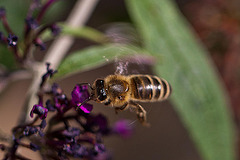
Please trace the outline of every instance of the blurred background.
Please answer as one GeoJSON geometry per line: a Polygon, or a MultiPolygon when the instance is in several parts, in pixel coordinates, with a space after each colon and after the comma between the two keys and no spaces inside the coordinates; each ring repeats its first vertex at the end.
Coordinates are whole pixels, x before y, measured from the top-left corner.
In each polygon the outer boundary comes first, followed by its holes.
{"type": "MultiPolygon", "coordinates": [[[[231,109],[237,130],[239,129],[240,111],[240,52],[240,1],[236,0],[225,1],[223,0],[175,0],[182,13],[192,26],[196,34],[207,49],[219,73],[230,98],[231,109]]],[[[134,159],[143,160],[147,159],[180,160],[201,160],[202,158],[197,151],[188,132],[183,125],[180,119],[169,101],[159,103],[144,103],[142,104],[148,113],[148,120],[151,124],[151,128],[142,127],[137,121],[135,114],[128,111],[124,111],[115,116],[114,110],[95,103],[93,112],[99,113],[100,112],[108,116],[111,125],[118,119],[129,119],[135,127],[135,133],[130,139],[122,139],[119,137],[106,137],[105,142],[107,148],[116,160],[129,159],[134,159]]],[[[3,132],[11,134],[11,129],[17,122],[20,111],[23,105],[26,92],[32,79],[20,80],[11,84],[1,93],[0,102],[0,127],[3,132]]],[[[87,25],[100,30],[104,30],[108,24],[119,22],[131,22],[123,0],[114,1],[108,0],[100,0],[87,25]]],[[[115,72],[116,64],[111,63],[99,68],[81,73],[64,79],[58,82],[66,94],[69,96],[76,83],[85,82],[91,83],[97,78],[106,76],[115,72]]],[[[47,23],[53,20],[60,21],[65,20],[69,12],[74,5],[74,0],[61,2],[52,9],[44,19],[47,23]]],[[[153,73],[151,66],[147,65],[133,64],[129,63],[128,67],[129,73],[139,71],[139,73],[148,74],[153,73]]],[[[6,6],[6,9],[13,7],[18,8],[15,13],[8,12],[10,18],[18,12],[23,14],[26,8],[18,3],[14,4],[13,1],[1,1],[0,6],[6,6]]],[[[77,38],[70,52],[94,44],[92,42],[77,38]]],[[[42,58],[43,53],[35,53],[38,59],[42,58]]],[[[17,25],[11,25],[18,31],[17,25]]],[[[31,156],[35,159],[35,153],[31,156]]],[[[19,23],[15,21],[10,23],[19,23]]],[[[47,46],[51,44],[50,41],[47,46]]]]}

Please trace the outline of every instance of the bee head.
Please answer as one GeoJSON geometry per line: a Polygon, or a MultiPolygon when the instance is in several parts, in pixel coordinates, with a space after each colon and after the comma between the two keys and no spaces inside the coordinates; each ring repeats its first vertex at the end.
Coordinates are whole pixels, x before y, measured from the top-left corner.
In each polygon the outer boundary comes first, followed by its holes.
{"type": "Polygon", "coordinates": [[[104,80],[100,79],[98,79],[94,82],[93,87],[92,94],[93,94],[97,102],[98,101],[100,102],[103,101],[107,98],[107,94],[104,84],[104,80]]]}

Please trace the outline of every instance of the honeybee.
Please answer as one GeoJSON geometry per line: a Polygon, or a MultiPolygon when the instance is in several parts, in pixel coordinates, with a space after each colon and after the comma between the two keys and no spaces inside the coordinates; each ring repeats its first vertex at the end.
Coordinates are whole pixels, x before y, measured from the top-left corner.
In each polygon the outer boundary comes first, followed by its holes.
{"type": "Polygon", "coordinates": [[[144,125],[148,125],[146,118],[146,112],[144,108],[136,102],[150,102],[161,101],[166,99],[170,96],[171,92],[171,87],[169,83],[165,80],[156,76],[148,75],[137,74],[135,75],[127,75],[129,76],[121,75],[110,75],[102,79],[96,79],[92,86],[88,84],[92,90],[91,92],[91,96],[85,101],[82,104],[90,100],[93,100],[99,103],[103,103],[106,105],[112,105],[115,109],[116,112],[125,110],[130,107],[135,110],[138,119],[140,123],[144,125]]]}

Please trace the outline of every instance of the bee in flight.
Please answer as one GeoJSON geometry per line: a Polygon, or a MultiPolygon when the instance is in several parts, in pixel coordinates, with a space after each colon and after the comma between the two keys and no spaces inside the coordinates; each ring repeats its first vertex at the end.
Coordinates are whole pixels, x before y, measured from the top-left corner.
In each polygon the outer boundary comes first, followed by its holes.
{"type": "Polygon", "coordinates": [[[115,109],[116,112],[128,109],[130,106],[136,112],[138,120],[144,125],[148,125],[146,118],[146,112],[143,107],[136,102],[150,102],[161,101],[166,99],[170,96],[171,92],[171,87],[169,83],[165,80],[156,76],[148,75],[137,74],[135,75],[130,75],[126,76],[122,75],[110,75],[102,79],[96,79],[92,86],[86,82],[80,85],[88,84],[92,90],[89,98],[84,101],[81,105],[85,103],[90,100],[93,100],[99,103],[103,103],[106,105],[112,105],[115,109]]]}

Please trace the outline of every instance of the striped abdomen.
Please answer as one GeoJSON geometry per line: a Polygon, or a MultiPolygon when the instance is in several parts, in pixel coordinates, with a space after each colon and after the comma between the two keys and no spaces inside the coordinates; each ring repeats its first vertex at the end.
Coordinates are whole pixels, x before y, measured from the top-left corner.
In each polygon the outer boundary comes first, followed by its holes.
{"type": "Polygon", "coordinates": [[[147,75],[131,75],[130,78],[131,88],[132,94],[132,98],[136,99],[134,100],[147,101],[160,101],[165,99],[168,98],[171,92],[171,88],[169,84],[166,80],[163,79],[155,76],[147,75]]]}

